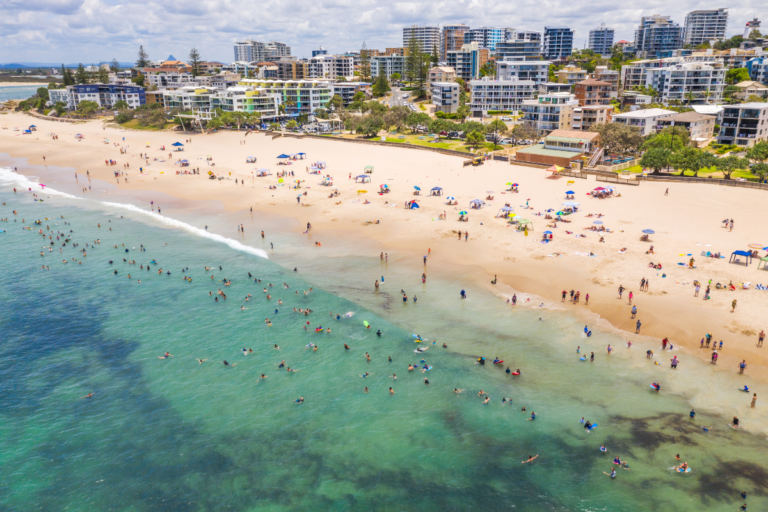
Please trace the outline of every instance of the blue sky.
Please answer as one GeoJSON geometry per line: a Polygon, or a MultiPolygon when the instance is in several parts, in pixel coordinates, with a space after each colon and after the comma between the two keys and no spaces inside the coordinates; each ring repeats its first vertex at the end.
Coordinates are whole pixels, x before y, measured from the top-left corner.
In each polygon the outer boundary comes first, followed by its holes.
{"type": "MultiPolygon", "coordinates": [[[[309,57],[312,49],[321,45],[333,53],[359,49],[364,40],[370,49],[402,45],[402,27],[417,24],[465,23],[471,27],[485,26],[540,30],[546,25],[567,25],[575,30],[575,46],[583,47],[590,29],[603,22],[615,28],[617,39],[632,40],[640,16],[655,14],[669,15],[682,25],[689,10],[724,7],[686,0],[675,2],[652,0],[638,3],[597,0],[591,2],[558,0],[526,0],[518,2],[481,0],[382,1],[374,0],[265,0],[257,2],[242,0],[86,0],[1,0],[0,5],[0,62],[95,62],[106,60],[133,61],[141,43],[152,58],[162,59],[171,54],[184,61],[192,47],[197,47],[204,59],[230,62],[233,58],[232,42],[246,38],[264,41],[275,40],[292,45],[294,55],[309,57]]],[[[729,9],[728,35],[741,33],[746,22],[768,10],[767,3],[749,0],[729,9]]],[[[768,18],[763,29],[768,30],[768,18]]]]}

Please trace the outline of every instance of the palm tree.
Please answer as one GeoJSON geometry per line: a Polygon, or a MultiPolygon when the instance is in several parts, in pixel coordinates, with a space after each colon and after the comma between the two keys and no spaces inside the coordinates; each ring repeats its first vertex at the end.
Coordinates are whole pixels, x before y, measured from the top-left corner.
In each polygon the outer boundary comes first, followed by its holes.
{"type": "Polygon", "coordinates": [[[688,92],[684,94],[685,98],[688,100],[688,105],[690,105],[696,97],[692,92],[688,92]]]}
{"type": "Polygon", "coordinates": [[[703,94],[707,104],[709,104],[709,98],[714,94],[710,91],[709,87],[703,94]]]}

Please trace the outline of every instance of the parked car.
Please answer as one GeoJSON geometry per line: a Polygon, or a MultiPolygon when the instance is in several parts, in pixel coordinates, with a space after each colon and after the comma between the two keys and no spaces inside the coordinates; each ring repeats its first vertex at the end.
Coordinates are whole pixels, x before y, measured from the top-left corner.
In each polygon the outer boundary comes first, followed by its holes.
{"type": "Polygon", "coordinates": [[[509,122],[513,121],[513,119],[509,117],[502,117],[501,120],[504,121],[511,121],[509,122]]]}

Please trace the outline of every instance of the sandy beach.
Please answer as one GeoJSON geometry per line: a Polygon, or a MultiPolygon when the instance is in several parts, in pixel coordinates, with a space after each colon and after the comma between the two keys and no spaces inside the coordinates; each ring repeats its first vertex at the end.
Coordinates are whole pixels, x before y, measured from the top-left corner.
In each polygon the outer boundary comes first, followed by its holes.
{"type": "Polygon", "coordinates": [[[517,292],[517,307],[569,307],[590,320],[599,314],[604,328],[625,330],[628,340],[634,337],[636,319],[642,320],[641,336],[665,337],[705,360],[712,351],[697,349],[706,332],[725,343],[716,370],[734,372],[742,358],[748,362],[746,373],[764,382],[768,381],[768,361],[762,348],[757,348],[757,334],[768,327],[764,312],[768,304],[768,291],[755,290],[755,284],[768,284],[768,272],[758,271],[756,261],[747,267],[727,263],[731,253],[754,243],[768,245],[762,220],[756,213],[765,201],[765,191],[696,184],[642,182],[640,186],[614,185],[619,197],[599,199],[588,197],[589,190],[606,185],[590,179],[551,178],[542,170],[493,161],[478,167],[462,167],[464,158],[421,151],[316,139],[275,138],[268,135],[225,132],[212,135],[190,135],[168,132],[139,132],[104,126],[98,121],[76,124],[46,121],[17,113],[0,117],[0,152],[29,159],[29,163],[74,168],[79,175],[105,180],[127,191],[157,190],[186,200],[220,201],[227,210],[265,211],[298,219],[300,225],[312,222],[308,248],[318,241],[327,247],[338,237],[374,240],[385,253],[410,253],[418,261],[431,249],[428,266],[451,264],[463,269],[466,277],[488,283],[502,301],[517,292]],[[582,210],[554,228],[538,213],[561,208],[567,190],[573,190],[582,210]],[[496,215],[507,202],[518,217],[533,221],[533,229],[527,237],[496,215]],[[328,164],[321,174],[333,177],[333,186],[320,186],[321,176],[309,174],[306,169],[317,160],[328,164]],[[278,166],[277,155],[304,152],[308,158],[278,166]],[[580,304],[561,303],[561,291],[579,290],[580,304]],[[725,291],[714,285],[732,283],[751,282],[750,290],[725,291]],[[354,179],[369,165],[374,167],[371,183],[356,183],[354,179]],[[481,210],[471,210],[469,201],[493,196],[481,210]],[[650,242],[639,241],[642,229],[654,229],[650,242]],[[638,310],[637,319],[630,318],[629,291],[638,310]],[[588,231],[598,219],[610,233],[588,231]],[[295,175],[278,184],[277,172],[292,171],[295,175]],[[551,230],[555,238],[549,243],[540,242],[543,231],[551,230]],[[406,210],[405,202],[418,198],[420,209],[406,210]],[[706,251],[723,253],[725,260],[700,256],[706,251]],[[705,287],[712,280],[712,300],[703,300],[705,287]],[[254,178],[256,169],[270,169],[270,177],[254,178]],[[171,153],[172,142],[184,142],[184,151],[171,153]],[[519,183],[519,194],[506,191],[508,182],[519,183]],[[429,197],[429,189],[442,187],[443,197],[429,197]],[[469,222],[458,222],[460,210],[469,211],[469,222]],[[299,191],[286,186],[296,179],[303,180],[299,191]],[[126,171],[128,179],[117,182],[113,173],[126,171]],[[725,219],[735,219],[732,232],[722,226],[725,219]],[[32,135],[21,135],[31,123],[38,127],[32,135]],[[694,297],[694,279],[703,285],[698,297],[694,297]],[[384,196],[376,193],[384,183],[392,190],[384,196]],[[649,279],[649,291],[640,291],[640,280],[649,279]],[[198,167],[201,175],[175,174],[198,167]],[[208,171],[213,171],[224,180],[208,180],[208,171]],[[191,166],[180,168],[175,162],[187,158],[191,166]],[[459,205],[446,205],[446,196],[455,197],[459,205]],[[696,259],[693,270],[679,264],[688,264],[691,257],[696,259]],[[661,271],[649,267],[649,262],[662,263],[661,271]],[[414,197],[414,185],[422,188],[421,197],[414,197]],[[468,240],[458,238],[458,231],[469,232],[468,240]],[[257,157],[257,163],[245,163],[248,156],[257,157]],[[620,300],[618,286],[627,288],[620,300]],[[731,314],[732,300],[739,301],[731,314]],[[108,158],[118,163],[107,167],[108,158]],[[496,287],[489,282],[498,275],[496,287]],[[655,254],[645,254],[653,245],[655,254]],[[336,189],[338,197],[328,197],[336,189]]]}

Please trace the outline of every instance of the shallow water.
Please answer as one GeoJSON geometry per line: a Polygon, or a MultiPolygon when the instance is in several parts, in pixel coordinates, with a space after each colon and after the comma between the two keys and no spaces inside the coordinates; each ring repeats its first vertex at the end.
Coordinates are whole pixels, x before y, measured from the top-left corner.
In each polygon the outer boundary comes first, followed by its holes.
{"type": "Polygon", "coordinates": [[[38,86],[0,86],[0,103],[10,100],[21,100],[26,99],[35,94],[39,87],[46,87],[45,83],[38,86]]]}
{"type": "Polygon", "coordinates": [[[155,217],[144,202],[128,208],[94,194],[81,199],[47,193],[13,195],[8,171],[0,171],[2,208],[0,276],[2,298],[0,372],[0,506],[13,510],[482,510],[735,510],[745,489],[750,507],[767,506],[764,435],[733,431],[726,425],[736,411],[744,423],[763,421],[741,404],[750,402],[729,373],[714,373],[689,357],[677,372],[645,360],[645,346],[628,349],[617,334],[597,330],[589,340],[582,335],[583,324],[566,310],[512,307],[472,282],[471,275],[452,268],[428,268],[428,283],[421,284],[422,264],[393,253],[386,264],[360,244],[340,241],[315,248],[314,238],[289,235],[291,221],[238,214],[213,215],[163,206],[164,220],[155,217]],[[46,232],[69,231],[78,247],[38,235],[37,218],[46,232]],[[414,354],[413,332],[437,342],[423,356],[414,354]],[[613,480],[605,475],[617,455],[631,464],[613,480]],[[671,471],[677,452],[694,470],[682,476],[671,471]],[[497,356],[523,376],[514,379],[489,362],[497,356]],[[423,357],[434,368],[425,374],[406,370],[423,357]],[[578,361],[576,346],[597,356],[594,363],[578,361]],[[599,424],[590,434],[580,427],[581,416],[599,424]],[[238,222],[248,222],[244,237],[230,235],[238,222]],[[276,367],[281,359],[298,372],[290,374],[276,367]],[[380,292],[373,293],[373,279],[386,277],[380,292]],[[292,312],[294,307],[313,309],[309,318],[292,312]],[[663,393],[653,393],[647,385],[663,381],[663,393]],[[478,391],[488,391],[492,402],[483,406],[478,391]],[[263,294],[265,283],[273,283],[269,302],[263,294]],[[331,334],[312,332],[319,325],[333,329],[331,334]],[[229,298],[213,302],[219,287],[229,298]],[[355,313],[338,321],[328,313],[355,313]],[[698,411],[695,421],[687,417],[692,403],[698,411]],[[520,464],[529,455],[540,455],[532,464],[520,464]],[[474,363],[479,355],[489,359],[485,367],[474,363]],[[460,288],[468,290],[468,300],[458,298],[460,288]],[[606,356],[609,342],[617,351],[606,356]],[[168,350],[174,357],[157,359],[168,350]]]}

